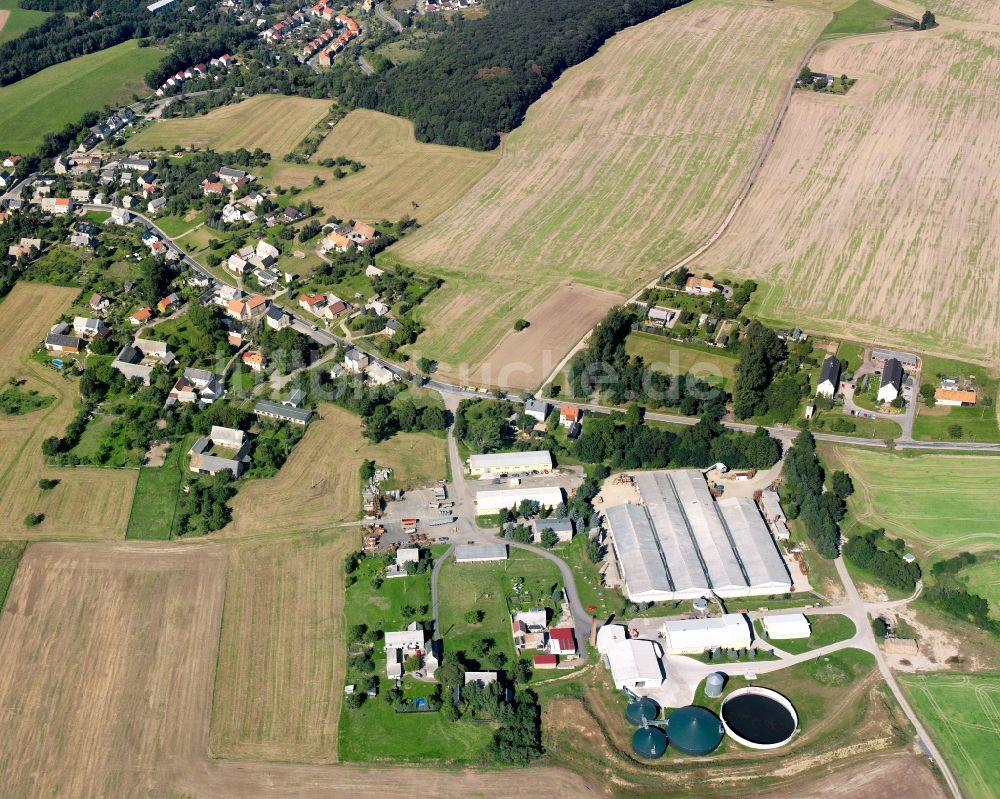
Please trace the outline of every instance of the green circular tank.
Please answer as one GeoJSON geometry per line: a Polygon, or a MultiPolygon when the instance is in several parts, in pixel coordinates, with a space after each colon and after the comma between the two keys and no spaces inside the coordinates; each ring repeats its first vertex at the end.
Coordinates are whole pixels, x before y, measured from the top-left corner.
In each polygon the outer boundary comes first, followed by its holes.
{"type": "Polygon", "coordinates": [[[706,755],[718,748],[724,733],[724,729],[719,718],[707,709],[696,706],[687,706],[674,711],[668,718],[667,729],[670,745],[681,753],[696,756],[706,755]]]}
{"type": "Polygon", "coordinates": [[[658,717],[660,709],[659,705],[653,700],[647,697],[642,697],[637,700],[631,701],[627,704],[625,713],[628,722],[634,726],[639,727],[643,726],[643,721],[647,722],[652,721],[658,717]]]}
{"type": "Polygon", "coordinates": [[[637,756],[647,759],[656,759],[663,755],[667,746],[667,737],[660,729],[653,727],[645,727],[636,730],[632,737],[632,748],[637,756]]]}

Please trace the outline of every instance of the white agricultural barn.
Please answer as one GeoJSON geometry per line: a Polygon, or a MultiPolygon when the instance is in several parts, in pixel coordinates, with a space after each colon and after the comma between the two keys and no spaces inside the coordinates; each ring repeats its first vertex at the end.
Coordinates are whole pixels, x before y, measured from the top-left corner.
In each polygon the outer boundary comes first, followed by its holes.
{"type": "Polygon", "coordinates": [[[791,591],[791,579],[774,541],[754,502],[747,498],[714,500],[701,473],[696,470],[638,472],[634,480],[640,502],[608,507],[605,516],[627,596],[634,602],[693,599],[713,594],[722,597],[766,596],[791,591]]]}
{"type": "Polygon", "coordinates": [[[808,638],[811,634],[810,624],[806,616],[800,613],[764,616],[762,620],[763,629],[768,638],[772,640],[782,640],[808,638]]]}
{"type": "Polygon", "coordinates": [[[661,686],[664,680],[661,648],[656,642],[642,639],[615,640],[608,646],[606,654],[616,689],[629,688],[630,690],[661,686]]]}
{"type": "Polygon", "coordinates": [[[521,501],[526,499],[537,503],[543,507],[555,507],[563,502],[563,493],[560,487],[518,487],[514,488],[486,491],[479,491],[476,495],[476,515],[486,515],[517,506],[521,501]]]}
{"type": "Polygon", "coordinates": [[[552,471],[553,465],[550,451],[527,451],[523,452],[493,453],[489,454],[474,454],[469,457],[470,474],[475,475],[482,475],[488,473],[498,474],[525,473],[540,473],[552,471]]]}
{"type": "Polygon", "coordinates": [[[747,620],[740,614],[727,614],[721,617],[681,620],[669,620],[664,623],[664,631],[667,653],[672,654],[698,654],[717,647],[727,649],[739,649],[749,647],[752,641],[752,634],[747,620]]]}

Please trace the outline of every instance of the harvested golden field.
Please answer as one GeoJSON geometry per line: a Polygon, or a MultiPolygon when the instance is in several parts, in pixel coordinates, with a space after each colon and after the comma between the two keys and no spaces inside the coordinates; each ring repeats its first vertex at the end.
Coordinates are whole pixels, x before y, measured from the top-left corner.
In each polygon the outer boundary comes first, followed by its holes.
{"type": "Polygon", "coordinates": [[[4,775],[0,795],[11,797],[144,797],[166,794],[150,792],[149,782],[168,783],[192,761],[203,761],[207,740],[207,716],[225,582],[225,552],[222,547],[202,544],[183,548],[127,544],[46,544],[31,545],[23,556],[0,622],[0,717],[5,721],[5,733],[0,739],[0,770],[4,775]]]}
{"type": "Polygon", "coordinates": [[[285,464],[275,477],[246,484],[233,500],[233,520],[221,534],[242,536],[274,533],[326,530],[340,523],[357,519],[361,508],[359,467],[363,459],[375,459],[379,465],[393,467],[406,485],[421,485],[444,477],[446,472],[446,449],[444,440],[425,434],[398,434],[388,441],[373,446],[362,435],[360,418],[333,405],[325,404],[319,407],[320,418],[313,421],[285,464]]]}
{"type": "Polygon", "coordinates": [[[55,320],[69,308],[79,293],[78,289],[37,283],[19,282],[0,303],[0,382],[6,382],[10,376],[19,376],[28,357],[36,346],[40,345],[55,320]]]}
{"type": "Polygon", "coordinates": [[[504,388],[536,390],[558,364],[566,352],[600,321],[609,309],[623,300],[623,296],[587,286],[569,284],[559,288],[523,317],[531,324],[523,331],[510,330],[500,343],[472,373],[470,380],[474,385],[494,385],[504,388]]]}
{"type": "Polygon", "coordinates": [[[926,5],[939,16],[946,16],[956,20],[974,23],[982,23],[1000,26],[1000,5],[994,0],[931,0],[926,5]]]}
{"type": "Polygon", "coordinates": [[[133,150],[150,149],[170,149],[176,144],[227,151],[242,147],[252,150],[258,147],[271,154],[273,160],[279,160],[299,143],[330,110],[330,101],[271,95],[257,95],[239,103],[214,109],[204,116],[159,120],[129,140],[129,148],[133,150]]]}
{"type": "Polygon", "coordinates": [[[693,268],[761,279],[765,285],[753,300],[753,309],[767,320],[798,323],[807,329],[990,363],[1000,362],[1000,223],[995,199],[1000,193],[1000,100],[994,88],[1000,77],[1000,34],[942,29],[919,33],[896,33],[832,41],[819,49],[811,66],[860,79],[846,97],[797,92],[774,147],[754,187],[726,234],[693,268]]]}
{"type": "Polygon", "coordinates": [[[343,556],[357,546],[357,531],[349,528],[330,535],[294,534],[232,545],[216,680],[210,745],[212,756],[267,760],[333,762],[337,760],[337,729],[343,692],[344,644],[343,617],[344,585],[343,556]]]}
{"type": "Polygon", "coordinates": [[[741,0],[697,0],[614,36],[597,55],[566,71],[549,91],[529,109],[525,123],[506,138],[500,163],[444,215],[389,250],[400,259],[444,277],[447,285],[428,299],[423,318],[429,329],[420,342],[432,358],[454,364],[478,364],[514,324],[559,285],[572,282],[630,294],[663,268],[694,249],[723,221],[752,170],[806,50],[829,19],[827,12],[741,0]]]}
{"type": "Polygon", "coordinates": [[[0,381],[12,376],[26,380],[25,387],[56,398],[47,408],[20,416],[0,416],[0,537],[20,539],[67,538],[100,539],[117,538],[124,535],[138,471],[89,468],[50,468],[45,466],[41,448],[42,441],[49,436],[61,435],[75,412],[76,385],[56,372],[28,359],[32,350],[47,332],[51,321],[67,309],[77,290],[32,283],[20,283],[0,305],[0,381]],[[45,517],[42,523],[34,527],[25,526],[24,519],[30,513],[42,513],[45,517]],[[59,480],[59,484],[50,491],[39,490],[38,481],[43,478],[59,480]]]}
{"type": "Polygon", "coordinates": [[[339,180],[330,177],[331,169],[308,165],[280,164],[273,169],[272,184],[307,189],[300,195],[341,218],[374,221],[384,219],[397,220],[408,215],[424,224],[448,208],[499,161],[499,152],[478,152],[462,148],[416,142],[411,121],[373,111],[360,109],[352,111],[334,127],[313,156],[312,161],[342,156],[365,164],[364,169],[339,180]],[[315,174],[325,178],[325,185],[315,189],[309,188],[315,174]]]}

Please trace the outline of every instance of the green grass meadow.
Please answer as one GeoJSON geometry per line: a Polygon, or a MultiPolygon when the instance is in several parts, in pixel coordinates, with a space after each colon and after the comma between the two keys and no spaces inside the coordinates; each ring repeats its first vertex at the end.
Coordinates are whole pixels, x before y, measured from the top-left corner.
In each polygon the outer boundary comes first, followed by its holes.
{"type": "Polygon", "coordinates": [[[141,467],[126,531],[126,539],[168,540],[171,536],[180,488],[183,480],[186,454],[191,442],[186,440],[173,445],[161,467],[141,467]]]}
{"type": "Polygon", "coordinates": [[[970,379],[977,392],[977,405],[970,407],[936,406],[930,409],[919,399],[913,433],[915,439],[922,440],[1000,441],[1000,431],[998,427],[996,403],[1000,381],[984,367],[959,361],[929,356],[923,356],[922,361],[921,382],[938,386],[940,376],[970,379]],[[949,428],[955,424],[961,425],[962,434],[955,439],[949,432],[949,428]]]}
{"type": "Polygon", "coordinates": [[[733,380],[737,359],[716,349],[680,344],[666,337],[643,333],[631,333],[626,340],[626,350],[630,356],[642,356],[646,364],[657,371],[672,375],[691,374],[713,385],[724,386],[733,380]]]}
{"type": "Polygon", "coordinates": [[[1000,672],[983,672],[968,674],[949,672],[902,674],[897,676],[916,713],[927,726],[959,782],[967,799],[995,799],[1000,778],[1000,759],[996,756],[1000,745],[1000,672]]]}
{"type": "Polygon", "coordinates": [[[99,52],[79,57],[51,67],[13,84],[0,88],[0,146],[15,152],[31,151],[40,145],[46,132],[59,130],[88,112],[130,101],[134,93],[144,94],[148,92],[142,77],[164,57],[164,51],[155,47],[139,48],[135,39],[99,52]]]}
{"type": "Polygon", "coordinates": [[[5,601],[21,558],[26,547],[26,541],[8,541],[0,543],[0,610],[4,608],[5,601]]]}
{"type": "Polygon", "coordinates": [[[823,32],[820,38],[833,38],[852,35],[883,32],[890,30],[890,20],[900,15],[883,6],[877,4],[868,0],[857,0],[854,4],[835,12],[831,21],[823,32]]]}
{"type": "Polygon", "coordinates": [[[1000,559],[990,557],[960,572],[957,576],[959,581],[965,584],[969,591],[986,599],[990,606],[991,615],[995,618],[1000,619],[1000,559]]]}
{"type": "Polygon", "coordinates": [[[51,14],[47,12],[20,8],[19,0],[0,0],[0,11],[7,10],[10,14],[0,30],[0,44],[16,38],[29,29],[42,23],[51,14]]]}
{"type": "Polygon", "coordinates": [[[995,520],[1000,517],[1000,494],[995,490],[1000,481],[1000,458],[933,454],[921,454],[916,456],[821,445],[823,459],[828,469],[843,469],[852,476],[856,490],[849,502],[850,517],[845,532],[883,527],[890,536],[901,537],[923,554],[939,559],[962,550],[995,549],[1000,539],[995,520]]]}

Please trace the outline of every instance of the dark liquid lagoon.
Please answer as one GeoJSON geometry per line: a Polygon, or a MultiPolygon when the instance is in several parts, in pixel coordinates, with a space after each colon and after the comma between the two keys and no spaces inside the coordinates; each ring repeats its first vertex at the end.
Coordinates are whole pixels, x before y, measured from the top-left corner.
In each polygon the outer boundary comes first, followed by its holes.
{"type": "Polygon", "coordinates": [[[792,716],[786,708],[769,697],[752,694],[745,694],[727,700],[722,708],[723,719],[736,734],[748,741],[759,744],[778,744],[790,738],[795,729],[795,723],[792,716]]]}

